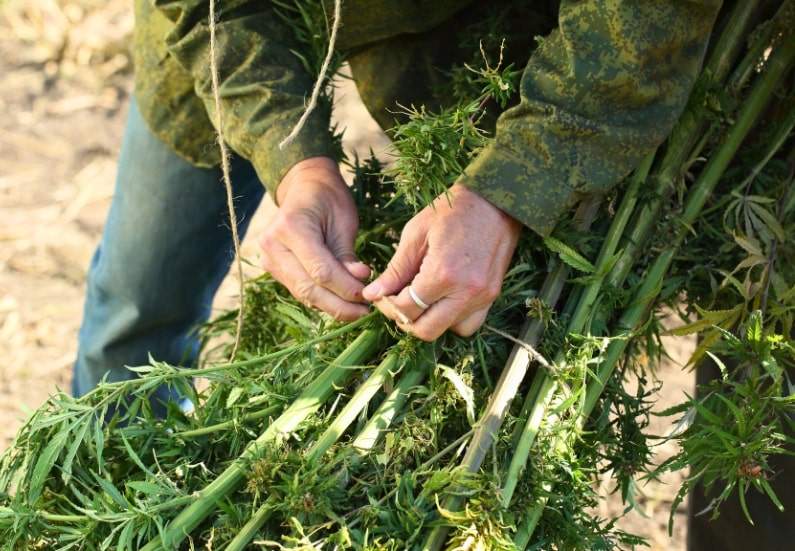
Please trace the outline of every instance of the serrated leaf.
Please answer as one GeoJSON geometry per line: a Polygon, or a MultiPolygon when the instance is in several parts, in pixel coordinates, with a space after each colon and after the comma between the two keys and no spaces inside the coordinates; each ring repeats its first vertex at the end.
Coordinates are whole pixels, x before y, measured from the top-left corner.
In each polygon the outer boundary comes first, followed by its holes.
{"type": "Polygon", "coordinates": [[[290,319],[297,325],[305,329],[314,329],[314,324],[311,319],[306,316],[305,313],[295,306],[291,304],[283,302],[279,302],[275,308],[278,313],[290,319]]]}
{"type": "Polygon", "coordinates": [[[756,239],[736,233],[733,236],[736,243],[742,248],[752,255],[760,256],[764,257],[765,256],[759,243],[756,239]]]}
{"type": "Polygon", "coordinates": [[[48,476],[66,443],[70,433],[69,429],[59,431],[54,435],[48,444],[39,456],[33,469],[29,483],[28,498],[28,503],[33,504],[40,496],[48,476]]]}
{"type": "Polygon", "coordinates": [[[722,333],[717,329],[705,334],[700,340],[699,344],[688,361],[687,366],[694,367],[698,365],[706,353],[721,339],[722,333]]]}
{"type": "Polygon", "coordinates": [[[724,280],[721,282],[720,287],[724,287],[727,283],[731,284],[738,292],[745,301],[751,300],[750,299],[748,291],[738,279],[732,274],[724,270],[718,270],[718,272],[724,275],[724,280]]]}
{"type": "Polygon", "coordinates": [[[728,370],[724,362],[717,356],[713,353],[711,351],[707,350],[705,355],[709,356],[718,368],[721,374],[722,381],[728,381],[728,374],[729,376],[728,370]]]}
{"type": "Polygon", "coordinates": [[[139,456],[134,450],[122,432],[120,435],[123,443],[130,457],[137,466],[144,472],[154,477],[155,475],[151,470],[147,468],[139,456]]]}
{"type": "Polygon", "coordinates": [[[226,408],[231,408],[240,398],[243,394],[245,390],[243,387],[234,387],[230,392],[227,398],[226,403],[226,408]]]}
{"type": "Polygon", "coordinates": [[[770,204],[775,202],[775,199],[768,197],[757,195],[749,195],[744,198],[750,203],[770,204]]]}
{"type": "Polygon", "coordinates": [[[126,486],[136,491],[148,496],[158,496],[164,494],[164,489],[156,484],[144,481],[131,481],[126,483],[126,486]]]}
{"type": "Polygon", "coordinates": [[[750,207],[754,212],[762,221],[765,225],[775,236],[779,242],[784,242],[786,239],[786,233],[783,227],[773,214],[762,206],[756,203],[750,203],[750,207]]]}
{"type": "Polygon", "coordinates": [[[688,406],[686,412],[676,421],[674,425],[666,435],[667,439],[677,438],[686,432],[692,425],[696,417],[697,412],[696,408],[692,406],[688,406]]]}
{"type": "Polygon", "coordinates": [[[65,484],[69,483],[72,473],[72,466],[77,453],[85,438],[89,428],[92,424],[90,418],[86,418],[82,421],[82,425],[75,434],[72,441],[69,445],[68,451],[61,468],[61,475],[65,484]]]}
{"type": "Polygon", "coordinates": [[[118,505],[125,510],[129,509],[130,505],[116,487],[109,481],[92,472],[94,478],[108,496],[118,505]]]}
{"type": "Polygon", "coordinates": [[[785,508],[784,506],[769,483],[765,478],[760,478],[759,483],[769,498],[780,512],[784,512],[785,508]]]}
{"type": "Polygon", "coordinates": [[[129,550],[131,551],[135,548],[133,547],[134,529],[134,524],[132,521],[128,521],[124,528],[120,533],[118,541],[117,548],[125,551],[129,550]]]}
{"type": "Polygon", "coordinates": [[[746,326],[746,340],[752,343],[760,343],[763,338],[762,316],[761,312],[757,310],[750,315],[746,326]]]}
{"type": "Polygon", "coordinates": [[[714,326],[731,326],[739,317],[743,310],[743,305],[740,304],[729,310],[716,310],[712,311],[699,309],[700,319],[676,328],[667,331],[663,334],[673,336],[684,336],[701,332],[714,326]]]}
{"type": "Polygon", "coordinates": [[[568,265],[577,270],[586,273],[591,274],[595,272],[595,268],[592,263],[573,248],[559,240],[550,236],[544,239],[544,243],[547,248],[553,252],[557,253],[561,260],[568,265]]]}

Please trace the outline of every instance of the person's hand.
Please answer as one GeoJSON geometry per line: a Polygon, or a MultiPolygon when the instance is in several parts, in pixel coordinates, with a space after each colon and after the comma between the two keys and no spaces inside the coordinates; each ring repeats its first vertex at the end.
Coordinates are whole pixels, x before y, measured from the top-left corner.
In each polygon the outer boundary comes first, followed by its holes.
{"type": "Polygon", "coordinates": [[[340,320],[350,321],[365,315],[369,310],[362,297],[363,281],[369,277],[370,269],[356,259],[353,249],[354,241],[358,227],[358,219],[355,204],[335,162],[327,157],[315,157],[296,163],[284,177],[277,190],[278,207],[260,240],[262,267],[289,290],[291,294],[308,306],[315,307],[340,320]]]}
{"type": "Polygon", "coordinates": [[[474,192],[458,184],[450,188],[448,196],[442,195],[408,222],[402,233],[399,245],[385,272],[363,290],[364,298],[373,302],[386,315],[396,321],[401,328],[426,341],[434,340],[449,329],[462,336],[472,335],[484,322],[490,307],[499,294],[504,276],[516,247],[522,226],[514,219],[474,192]],[[420,306],[411,295],[410,288],[420,302],[420,306]]]}

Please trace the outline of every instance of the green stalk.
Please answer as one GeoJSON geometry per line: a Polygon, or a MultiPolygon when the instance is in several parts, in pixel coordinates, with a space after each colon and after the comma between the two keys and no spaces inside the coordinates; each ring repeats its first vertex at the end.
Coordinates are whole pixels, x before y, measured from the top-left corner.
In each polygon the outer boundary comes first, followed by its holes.
{"type": "Polygon", "coordinates": [[[433,362],[427,361],[415,362],[411,367],[401,378],[393,390],[384,400],[379,407],[352,442],[351,446],[360,456],[370,452],[378,442],[382,434],[391,424],[394,419],[402,410],[409,396],[411,389],[421,383],[426,376],[433,362]]]}
{"type": "Polygon", "coordinates": [[[399,362],[399,352],[393,349],[361,385],[342,410],[335,418],[311,448],[306,455],[306,462],[312,462],[320,458],[342,435],[353,422],[387,380],[397,369],[399,362]]]}
{"type": "MultiPolygon", "coordinates": [[[[746,136],[773,96],[777,85],[792,65],[795,58],[795,40],[783,44],[773,52],[765,72],[756,84],[740,110],[734,124],[728,132],[725,140],[711,158],[688,194],[684,210],[680,218],[681,224],[674,240],[657,258],[647,273],[632,302],[622,315],[617,324],[622,337],[612,341],[607,350],[604,361],[599,366],[594,384],[588,387],[584,404],[579,414],[579,425],[583,425],[592,412],[606,384],[619,362],[634,331],[647,316],[651,306],[661,290],[664,279],[676,252],[684,240],[689,230],[746,136]]],[[[519,549],[524,549],[531,537],[547,501],[542,499],[530,509],[518,531],[515,541],[519,549]]]]}
{"type": "MultiPolygon", "coordinates": [[[[524,550],[527,546],[541,517],[546,505],[547,500],[546,497],[542,497],[537,505],[530,509],[521,525],[520,526],[514,539],[514,543],[517,549],[524,550]]],[[[552,491],[552,484],[545,483],[541,485],[545,493],[552,491]]]]}
{"type": "MultiPolygon", "coordinates": [[[[540,339],[544,328],[542,320],[536,319],[524,324],[519,340],[524,344],[514,346],[484,412],[481,416],[461,464],[464,471],[472,473],[477,472],[492,445],[531,362],[535,358],[531,347],[536,345],[540,339]]],[[[568,267],[561,262],[556,269],[547,276],[538,297],[552,307],[557,303],[569,272],[568,267]]],[[[599,198],[594,197],[581,204],[575,216],[578,220],[578,229],[583,231],[589,227],[595,216],[600,202],[599,198]]],[[[430,532],[422,547],[423,551],[438,551],[445,541],[449,528],[440,524],[430,532]]],[[[451,495],[445,500],[444,508],[449,511],[459,511],[465,499],[459,495],[451,495]]]]}
{"type": "Polygon", "coordinates": [[[760,0],[746,0],[736,4],[728,18],[720,36],[714,46],[711,45],[709,58],[705,65],[705,69],[716,76],[716,80],[722,80],[727,76],[733,65],[733,61],[737,56],[740,50],[745,44],[745,38],[749,26],[753,24],[760,0]]]}
{"type": "MultiPolygon", "coordinates": [[[[795,40],[784,41],[771,55],[766,70],[755,85],[740,111],[724,142],[716,151],[692,187],[680,219],[680,228],[674,240],[658,257],[649,270],[635,297],[618,322],[619,328],[628,338],[645,316],[649,307],[659,293],[664,278],[677,250],[683,241],[721,177],[746,136],[775,93],[775,87],[791,66],[795,57],[795,40]]],[[[628,343],[628,339],[613,340],[608,348],[605,360],[599,367],[596,384],[588,389],[582,417],[587,417],[593,409],[606,383],[628,343]]]]}
{"type": "Polygon", "coordinates": [[[383,334],[381,329],[367,329],[362,332],[304,391],[256,440],[250,442],[242,454],[235,460],[211,483],[198,493],[194,502],[175,517],[163,531],[162,536],[154,539],[143,547],[141,551],[150,551],[175,548],[215,510],[217,502],[236,490],[245,480],[248,464],[259,458],[268,444],[292,432],[305,420],[323,405],[336,387],[343,385],[355,371],[350,367],[359,365],[377,352],[383,334]]]}
{"type": "Polygon", "coordinates": [[[749,50],[747,54],[734,70],[725,87],[731,95],[737,94],[755,73],[757,68],[764,60],[766,51],[775,44],[777,38],[789,35],[793,24],[793,13],[795,13],[795,3],[791,0],[784,0],[776,12],[767,23],[757,28],[751,36],[749,50]]]}
{"type": "MultiPolygon", "coordinates": [[[[615,257],[618,244],[637,203],[641,186],[645,182],[654,159],[654,152],[645,158],[632,177],[625,193],[618,211],[607,233],[596,262],[596,270],[592,280],[579,296],[576,307],[567,327],[567,333],[572,334],[582,333],[595,305],[604,280],[615,257]]],[[[524,469],[533,443],[546,414],[546,409],[557,388],[557,381],[545,370],[538,370],[533,385],[539,389],[536,393],[527,393],[530,406],[526,423],[514,451],[501,492],[501,497],[504,507],[508,507],[519,480],[519,476],[524,469]]],[[[559,364],[565,360],[563,352],[559,351],[554,363],[559,364]]]]}
{"type": "Polygon", "coordinates": [[[511,439],[511,449],[515,449],[519,444],[521,438],[528,418],[533,405],[538,398],[542,381],[542,377],[534,377],[528,390],[525,396],[525,400],[518,416],[511,439]]]}
{"type": "MultiPolygon", "coordinates": [[[[331,446],[337,442],[399,366],[399,351],[393,348],[360,386],[339,414],[307,452],[304,460],[309,463],[320,459],[331,446]]],[[[364,437],[370,446],[374,445],[382,429],[390,425],[393,415],[384,412],[400,411],[408,392],[402,392],[399,399],[392,399],[386,409],[382,404],[352,444],[352,448],[362,452],[366,450],[361,444],[357,444],[366,432],[364,437]],[[370,425],[377,427],[377,432],[373,433],[370,425]]],[[[269,498],[261,505],[231,542],[226,546],[225,551],[243,551],[271,516],[274,508],[273,500],[269,498]]],[[[409,389],[417,384],[427,371],[428,362],[422,361],[423,351],[405,367],[407,371],[387,400],[395,395],[395,391],[409,389]]]]}
{"type": "MultiPolygon", "coordinates": [[[[652,180],[655,184],[650,200],[641,206],[628,235],[623,240],[622,252],[601,284],[618,288],[627,276],[641,248],[646,241],[659,216],[659,212],[673,189],[674,180],[679,176],[683,164],[693,156],[692,148],[700,149],[699,143],[705,144],[712,130],[704,132],[708,121],[708,111],[699,103],[688,107],[673,129],[662,159],[652,180]]],[[[759,1],[755,0],[737,4],[706,65],[704,73],[711,76],[712,85],[717,85],[727,76],[732,62],[737,56],[745,41],[745,34],[752,21],[752,13],[759,1]]],[[[522,421],[530,417],[532,408],[544,390],[545,398],[551,398],[549,384],[542,380],[534,381],[535,394],[528,394],[513,439],[517,444],[525,427],[522,421]]],[[[586,292],[584,300],[579,302],[576,317],[585,316],[592,308],[588,304],[596,299],[599,289],[595,287],[586,292]]],[[[617,232],[606,238],[607,242],[618,238],[621,234],[617,232]]],[[[757,59],[759,53],[751,52],[744,59],[757,59]]],[[[530,426],[527,433],[535,433],[530,426]]],[[[537,411],[534,417],[542,418],[537,411]]]]}
{"type": "MultiPolygon", "coordinates": [[[[307,453],[305,460],[309,462],[319,459],[344,433],[396,369],[399,361],[399,352],[393,349],[364,382],[332,423],[310,449],[307,453]]],[[[351,448],[364,453],[374,446],[381,432],[390,425],[394,415],[400,411],[408,395],[408,390],[420,382],[427,372],[428,362],[421,361],[419,356],[406,367],[407,372],[401,378],[397,386],[352,443],[351,448]]],[[[226,551],[242,551],[269,518],[273,510],[273,503],[268,499],[256,512],[239,533],[227,546],[226,551]]]]}
{"type": "Polygon", "coordinates": [[[270,517],[274,509],[273,499],[270,496],[257,510],[231,541],[226,546],[224,551],[244,551],[251,541],[270,517]]]}
{"type": "Polygon", "coordinates": [[[176,433],[172,436],[182,438],[192,438],[225,431],[234,428],[234,426],[242,422],[249,422],[267,417],[282,408],[282,404],[276,404],[258,411],[246,414],[242,416],[238,419],[234,419],[194,429],[187,430],[176,433]]]}
{"type": "MultiPolygon", "coordinates": [[[[703,105],[704,97],[697,93],[692,95],[689,104],[670,134],[661,160],[652,177],[654,187],[648,201],[644,202],[635,216],[629,233],[622,242],[623,252],[606,279],[605,285],[617,288],[627,276],[639,252],[659,220],[660,212],[675,187],[675,182],[680,178],[693,151],[699,142],[705,143],[707,139],[716,129],[715,125],[710,126],[711,111],[703,105]]],[[[696,87],[708,89],[720,87],[726,79],[732,65],[746,41],[749,27],[753,22],[753,17],[758,0],[736,3],[725,27],[711,53],[696,87]]],[[[749,51],[743,60],[758,59],[758,54],[749,51]]]]}
{"type": "Polygon", "coordinates": [[[767,149],[761,159],[755,165],[748,176],[739,187],[746,187],[754,180],[788,139],[790,134],[795,126],[795,101],[790,101],[789,107],[781,118],[777,123],[772,134],[767,140],[767,149]]]}

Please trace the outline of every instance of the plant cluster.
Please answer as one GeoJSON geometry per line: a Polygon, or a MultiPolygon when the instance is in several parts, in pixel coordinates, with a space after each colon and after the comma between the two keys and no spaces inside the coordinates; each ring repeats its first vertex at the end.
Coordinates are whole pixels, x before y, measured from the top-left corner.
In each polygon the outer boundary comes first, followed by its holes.
{"type": "MultiPolygon", "coordinates": [[[[792,177],[793,101],[780,106],[777,97],[791,97],[795,42],[790,39],[795,7],[790,0],[772,15],[753,1],[737,3],[727,11],[689,105],[666,143],[642,162],[611,197],[585,199],[571,222],[560,226],[551,239],[523,241],[484,328],[468,340],[448,335],[428,345],[401,334],[376,313],[344,326],[305,309],[266,276],[247,283],[244,332],[235,363],[218,362],[217,337],[232,334],[235,313],[224,314],[202,329],[207,343],[200,366],[180,368],[155,361],[135,369],[136,379],[104,383],[79,400],[57,393],[33,414],[0,460],[0,537],[5,549],[155,549],[430,550],[616,549],[643,545],[643,539],[618,529],[615,518],[596,517],[598,477],[610,476],[630,510],[637,478],[691,467],[679,498],[700,483],[717,493],[711,509],[758,489],[776,502],[770,458],[791,451],[793,346],[790,337],[795,299],[791,236],[795,222],[792,177]],[[697,319],[674,332],[699,334],[703,340],[692,362],[710,358],[723,374],[669,414],[681,416],[675,434],[681,453],[656,469],[649,465],[653,441],[647,433],[655,384],[647,367],[662,355],[658,309],[672,306],[697,319]],[[191,399],[195,409],[179,408],[173,396],[191,399]],[[633,391],[626,383],[632,374],[641,382],[633,391]]],[[[407,219],[445,190],[488,137],[484,112],[504,107],[514,79],[512,69],[488,63],[484,53],[481,65],[462,68],[457,104],[437,113],[418,107],[394,130],[396,163],[386,168],[375,159],[349,161],[356,177],[352,191],[363,215],[356,253],[379,270],[385,267],[407,219]]],[[[309,12],[285,3],[282,8],[308,43],[306,62],[323,53],[322,29],[309,12]]]]}

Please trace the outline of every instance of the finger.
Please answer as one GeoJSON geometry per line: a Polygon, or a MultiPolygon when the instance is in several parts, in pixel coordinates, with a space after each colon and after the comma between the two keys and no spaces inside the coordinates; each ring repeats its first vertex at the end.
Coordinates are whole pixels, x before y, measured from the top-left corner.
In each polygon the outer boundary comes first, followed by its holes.
{"type": "Polygon", "coordinates": [[[451,298],[444,298],[433,305],[421,316],[417,320],[410,324],[398,324],[405,331],[412,334],[421,340],[429,342],[435,340],[440,336],[466,314],[467,305],[465,300],[451,298]]]}
{"type": "Polygon", "coordinates": [[[284,237],[285,245],[291,250],[313,282],[320,287],[327,289],[346,301],[353,302],[363,302],[362,291],[364,284],[356,278],[328,248],[322,238],[321,232],[305,231],[294,231],[284,237]]]}
{"type": "Polygon", "coordinates": [[[366,280],[370,277],[371,271],[370,267],[360,261],[354,259],[352,260],[342,260],[342,264],[348,271],[352,276],[359,280],[366,280]]]}
{"type": "Polygon", "coordinates": [[[328,247],[335,258],[339,260],[348,272],[354,277],[359,280],[365,280],[369,278],[371,273],[370,267],[358,260],[354,252],[354,243],[358,227],[358,223],[349,223],[346,224],[341,222],[335,226],[334,230],[327,237],[328,247]]]}
{"type": "Polygon", "coordinates": [[[392,297],[385,296],[374,302],[373,305],[386,317],[395,321],[400,325],[412,324],[412,320],[407,317],[401,310],[396,307],[392,297]]]}
{"type": "Polygon", "coordinates": [[[419,271],[412,281],[401,290],[393,299],[395,308],[399,309],[404,315],[412,321],[417,319],[429,309],[423,308],[411,295],[410,289],[414,291],[416,298],[429,307],[454,291],[455,284],[450,276],[446,275],[443,270],[429,267],[439,265],[427,256],[423,260],[419,271]]]}
{"type": "Polygon", "coordinates": [[[450,328],[453,332],[462,337],[468,337],[474,334],[484,323],[487,317],[490,307],[486,307],[474,312],[455,324],[450,328]]]}
{"type": "Polygon", "coordinates": [[[316,284],[308,275],[301,264],[292,252],[286,249],[279,252],[275,257],[264,260],[263,267],[271,273],[275,279],[284,285],[292,295],[306,305],[320,309],[340,321],[352,321],[366,315],[369,310],[365,305],[344,300],[334,293],[316,284]]]}
{"type": "Polygon", "coordinates": [[[415,276],[420,269],[420,265],[425,254],[424,233],[404,231],[395,253],[383,273],[363,290],[363,296],[367,301],[375,302],[385,296],[394,295],[404,288],[415,276]]]}

